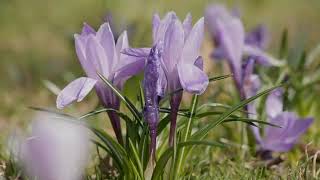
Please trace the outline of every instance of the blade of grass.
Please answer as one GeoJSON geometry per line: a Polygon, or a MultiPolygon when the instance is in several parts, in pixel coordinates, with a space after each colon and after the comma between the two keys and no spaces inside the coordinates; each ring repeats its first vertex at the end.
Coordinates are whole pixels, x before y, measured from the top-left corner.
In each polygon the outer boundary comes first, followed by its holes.
{"type": "Polygon", "coordinates": [[[115,87],[114,87],[112,83],[110,83],[108,79],[107,79],[102,75],[98,72],[97,73],[98,75],[101,79],[107,86],[111,88],[111,89],[125,104],[136,119],[141,120],[141,115],[137,109],[135,107],[131,101],[126,98],[126,97],[122,95],[120,91],[115,87]]]}

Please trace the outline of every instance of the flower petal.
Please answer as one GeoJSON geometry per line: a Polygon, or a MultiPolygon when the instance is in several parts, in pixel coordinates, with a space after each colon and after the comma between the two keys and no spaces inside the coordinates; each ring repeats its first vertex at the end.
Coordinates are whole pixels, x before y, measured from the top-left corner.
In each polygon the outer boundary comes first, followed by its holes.
{"type": "Polygon", "coordinates": [[[73,102],[75,101],[79,102],[83,100],[83,99],[91,90],[95,85],[97,81],[97,80],[89,78],[83,77],[82,77],[73,81],[64,88],[59,94],[57,98],[56,103],[57,108],[61,109],[67,106],[73,102]]]}
{"type": "Polygon", "coordinates": [[[138,58],[147,58],[151,49],[149,48],[126,48],[122,50],[121,53],[126,55],[129,56],[135,57],[138,58]]]}
{"type": "Polygon", "coordinates": [[[221,41],[221,47],[226,54],[226,57],[229,62],[231,69],[238,84],[242,85],[242,67],[241,69],[242,63],[242,51],[244,43],[244,28],[241,22],[238,18],[230,18],[232,19],[225,20],[223,21],[218,19],[217,22],[217,30],[220,35],[221,41]]]}
{"type": "Polygon", "coordinates": [[[119,37],[117,41],[116,46],[117,57],[121,60],[120,55],[123,49],[129,48],[129,44],[127,35],[127,31],[124,31],[119,37]]]}
{"type": "Polygon", "coordinates": [[[265,136],[262,143],[262,148],[269,150],[271,150],[281,152],[289,151],[297,141],[300,136],[306,131],[308,127],[312,124],[313,120],[312,118],[307,118],[304,120],[299,120],[299,119],[295,113],[291,112],[283,112],[271,120],[270,123],[275,124],[280,126],[281,128],[274,127],[270,126],[267,126],[265,130],[265,136]]]}
{"type": "Polygon", "coordinates": [[[82,35],[96,34],[95,30],[88,24],[86,23],[84,23],[81,34],[82,35]]]}
{"type": "Polygon", "coordinates": [[[252,46],[256,46],[257,48],[264,49],[266,48],[268,43],[269,37],[269,35],[266,26],[265,26],[261,24],[257,26],[253,29],[253,30],[246,34],[245,41],[245,43],[252,46]]]}
{"type": "Polygon", "coordinates": [[[181,23],[178,19],[175,19],[169,26],[165,34],[164,42],[163,47],[163,53],[162,55],[163,63],[167,72],[168,73],[172,72],[174,68],[178,62],[180,58],[184,43],[184,32],[183,27],[181,23]]]}
{"type": "MultiPolygon", "coordinates": [[[[127,60],[128,63],[125,64],[114,73],[116,73],[114,79],[114,84],[120,87],[120,88],[122,87],[124,82],[132,76],[137,74],[143,70],[145,65],[146,60],[142,58],[138,59],[132,60],[127,60]]],[[[131,59],[129,58],[131,57],[127,58],[125,59],[131,59]]]]}
{"type": "MultiPolygon", "coordinates": [[[[108,61],[109,60],[105,53],[105,52],[103,48],[96,37],[92,35],[89,35],[86,46],[86,59],[89,60],[94,65],[96,73],[98,70],[98,72],[103,74],[105,77],[109,78],[110,73],[110,66],[112,66],[112,64],[109,64],[108,61]]],[[[97,77],[97,75],[94,76],[97,77]]]]}
{"type": "Polygon", "coordinates": [[[282,112],[283,112],[282,94],[282,89],[279,89],[275,90],[271,93],[268,96],[266,102],[266,113],[269,118],[274,118],[282,112]]]}
{"type": "Polygon", "coordinates": [[[182,55],[182,60],[187,63],[193,64],[198,56],[199,56],[202,43],[204,35],[204,19],[202,16],[194,26],[186,40],[185,44],[183,48],[182,55]]]}
{"type": "Polygon", "coordinates": [[[249,56],[255,57],[258,63],[267,66],[271,66],[269,65],[276,66],[282,66],[284,65],[284,61],[281,61],[276,59],[270,55],[264,52],[258,48],[253,46],[248,45],[244,45],[246,46],[243,46],[243,53],[249,56]]]}
{"type": "Polygon", "coordinates": [[[158,31],[159,25],[160,27],[161,20],[158,14],[154,14],[153,16],[152,23],[152,30],[153,42],[156,42],[156,35],[158,31]]]}
{"type": "Polygon", "coordinates": [[[86,44],[88,37],[84,37],[81,35],[76,34],[74,35],[75,41],[75,48],[77,56],[83,69],[87,75],[88,76],[92,78],[96,77],[95,67],[91,60],[89,59],[87,59],[86,56],[86,44]]]}
{"type": "Polygon", "coordinates": [[[108,59],[108,62],[109,72],[113,72],[112,71],[115,66],[117,62],[117,58],[116,54],[115,43],[114,37],[111,29],[109,23],[105,23],[101,25],[98,31],[96,36],[104,50],[105,53],[108,59]]]}
{"type": "Polygon", "coordinates": [[[190,13],[188,13],[184,21],[183,22],[184,33],[185,39],[186,40],[189,35],[190,31],[191,33],[192,27],[192,17],[190,13]]]}
{"type": "Polygon", "coordinates": [[[171,23],[173,20],[177,19],[177,17],[175,13],[174,12],[171,12],[167,13],[165,17],[161,20],[161,22],[159,26],[156,30],[156,32],[153,32],[154,36],[155,36],[154,41],[154,45],[160,42],[160,41],[164,41],[164,37],[168,27],[171,23]]]}
{"type": "Polygon", "coordinates": [[[196,94],[202,94],[205,90],[207,87],[209,82],[208,77],[205,73],[196,66],[193,64],[181,63],[177,66],[180,82],[184,90],[185,90],[188,92],[196,94]]]}
{"type": "Polygon", "coordinates": [[[196,66],[200,69],[203,70],[204,62],[203,64],[203,59],[200,55],[196,60],[194,64],[196,66]]]}

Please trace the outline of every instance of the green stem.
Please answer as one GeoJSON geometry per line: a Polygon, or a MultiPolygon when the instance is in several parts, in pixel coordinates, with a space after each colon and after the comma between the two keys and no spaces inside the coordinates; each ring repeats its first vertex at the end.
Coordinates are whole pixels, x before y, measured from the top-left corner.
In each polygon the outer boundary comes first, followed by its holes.
{"type": "MultiPolygon", "coordinates": [[[[191,108],[190,106],[190,111],[191,113],[189,118],[188,121],[185,132],[183,135],[181,143],[182,142],[186,142],[190,136],[191,135],[192,125],[192,121],[195,114],[196,109],[197,107],[198,99],[198,95],[194,95],[192,101],[191,108]]],[[[173,178],[171,179],[175,180],[179,178],[178,177],[180,173],[183,160],[184,159],[185,149],[186,148],[182,147],[177,154],[176,158],[177,158],[174,164],[175,171],[172,172],[173,178]]]]}

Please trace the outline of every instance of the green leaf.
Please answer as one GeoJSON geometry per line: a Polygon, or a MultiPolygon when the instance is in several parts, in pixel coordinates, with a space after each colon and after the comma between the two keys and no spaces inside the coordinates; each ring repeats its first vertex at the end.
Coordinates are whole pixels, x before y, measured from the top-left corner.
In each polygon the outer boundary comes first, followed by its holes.
{"type": "Polygon", "coordinates": [[[216,127],[218,125],[226,119],[231,116],[232,113],[243,107],[252,101],[258,98],[267,94],[273,90],[282,86],[284,85],[279,85],[272,88],[266,90],[250,98],[243,101],[236,105],[231,109],[222,114],[218,120],[213,122],[209,122],[209,124],[193,134],[191,138],[196,140],[204,138],[212,128],[216,127]]]}
{"type": "MultiPolygon", "coordinates": [[[[162,175],[166,165],[169,161],[174,152],[174,148],[172,147],[170,147],[163,153],[157,162],[156,166],[154,169],[152,177],[152,180],[156,180],[160,179],[161,175],[162,175]]],[[[177,148],[178,150],[182,148],[187,146],[202,145],[212,146],[221,147],[226,147],[226,145],[222,143],[213,141],[203,141],[191,140],[193,141],[188,141],[182,142],[177,144],[177,148]]],[[[173,172],[176,173],[178,172],[173,172]]]]}
{"type": "Polygon", "coordinates": [[[288,53],[288,30],[286,29],[284,29],[282,33],[280,45],[279,56],[280,59],[286,58],[286,57],[288,53]]]}
{"type": "Polygon", "coordinates": [[[44,112],[51,113],[58,115],[64,116],[67,117],[74,119],[75,117],[72,116],[67,114],[63,113],[57,111],[44,108],[39,107],[29,106],[28,108],[32,109],[32,110],[44,112]]]}
{"type": "MultiPolygon", "coordinates": [[[[198,106],[197,112],[198,110],[198,112],[207,107],[220,107],[226,109],[231,109],[232,107],[232,106],[224,104],[218,103],[213,103],[212,102],[203,104],[199,107],[198,106]]],[[[243,110],[237,110],[240,112],[247,114],[249,113],[249,114],[251,113],[243,110]]]]}
{"type": "MultiPolygon", "coordinates": [[[[226,119],[222,122],[233,122],[238,121],[248,123],[252,125],[253,122],[253,124],[255,123],[264,124],[262,125],[267,125],[275,127],[282,128],[282,127],[268,122],[260,120],[253,119],[247,118],[230,118],[226,119]]],[[[256,126],[255,124],[254,126],[256,126]]]]}
{"type": "Polygon", "coordinates": [[[135,107],[131,101],[126,98],[126,97],[122,95],[120,91],[115,87],[114,87],[112,83],[110,83],[108,79],[107,79],[102,75],[98,72],[97,73],[98,75],[104,83],[110,87],[113,92],[123,101],[133,115],[136,119],[141,120],[141,115],[137,109],[135,107]]]}
{"type": "Polygon", "coordinates": [[[133,153],[131,154],[133,158],[138,169],[139,175],[142,178],[140,179],[145,179],[143,178],[144,174],[143,167],[138,154],[136,149],[131,140],[129,138],[129,146],[131,150],[133,153]]]}

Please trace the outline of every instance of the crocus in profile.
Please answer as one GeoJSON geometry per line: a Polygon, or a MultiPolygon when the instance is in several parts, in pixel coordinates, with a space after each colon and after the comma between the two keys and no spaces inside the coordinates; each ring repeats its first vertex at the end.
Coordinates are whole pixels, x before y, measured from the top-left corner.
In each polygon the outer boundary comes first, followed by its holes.
{"type": "Polygon", "coordinates": [[[42,113],[37,115],[32,124],[32,131],[31,136],[27,138],[21,146],[20,155],[27,172],[31,177],[31,179],[48,180],[78,180],[82,178],[83,172],[89,160],[89,143],[90,143],[88,130],[83,123],[80,122],[73,119],[48,113],[42,113]]]}
{"type": "MultiPolygon", "coordinates": [[[[190,14],[188,14],[185,20],[181,22],[174,12],[170,12],[161,20],[158,14],[154,14],[152,25],[153,35],[153,43],[164,46],[161,58],[161,68],[164,73],[159,75],[159,80],[162,88],[168,94],[175,92],[177,90],[181,89],[194,94],[202,94],[208,85],[208,77],[202,69],[202,59],[200,55],[200,50],[204,34],[204,18],[199,19],[192,28],[192,18],[190,14]]],[[[182,92],[172,94],[170,101],[171,111],[170,115],[171,123],[169,140],[171,146],[172,145],[176,127],[177,114],[182,98],[182,92]]],[[[143,49],[130,49],[123,52],[126,54],[132,56],[146,57],[149,52],[142,48],[143,49]]]]}
{"type": "Polygon", "coordinates": [[[220,5],[212,5],[207,8],[205,14],[205,22],[208,29],[213,39],[215,47],[213,54],[213,58],[218,59],[226,59],[234,76],[235,83],[237,88],[240,92],[241,99],[245,98],[242,88],[243,82],[243,74],[242,70],[243,60],[249,59],[245,57],[250,57],[255,59],[259,63],[265,65],[281,65],[281,63],[277,60],[263,51],[267,38],[267,34],[265,28],[261,26],[246,35],[243,25],[239,17],[229,12],[224,6],[220,5]]]}
{"type": "Polygon", "coordinates": [[[151,141],[150,149],[150,153],[155,161],[156,142],[157,132],[157,127],[159,119],[159,98],[161,94],[161,89],[159,89],[160,84],[159,78],[161,69],[160,65],[161,51],[157,46],[154,46],[151,50],[149,55],[147,59],[147,62],[145,67],[143,84],[144,92],[145,105],[143,115],[144,113],[144,118],[147,122],[149,126],[151,141]]]}
{"type": "MultiPolygon", "coordinates": [[[[112,108],[118,110],[120,106],[120,103],[118,98],[108,86],[107,88],[99,77],[97,73],[101,74],[110,81],[117,87],[121,89],[124,83],[128,78],[142,70],[145,63],[143,59],[136,57],[130,57],[120,53],[124,48],[129,48],[128,40],[126,30],[119,37],[115,45],[113,34],[108,23],[102,24],[97,32],[87,24],[84,24],[81,34],[74,34],[76,51],[77,55],[82,67],[88,77],[81,77],[73,81],[60,92],[57,98],[56,104],[58,108],[62,109],[75,101],[80,102],[90,92],[92,88],[95,88],[97,94],[103,106],[107,108],[112,108]]],[[[115,112],[108,112],[109,117],[119,143],[123,143],[119,118],[115,112]]]]}

